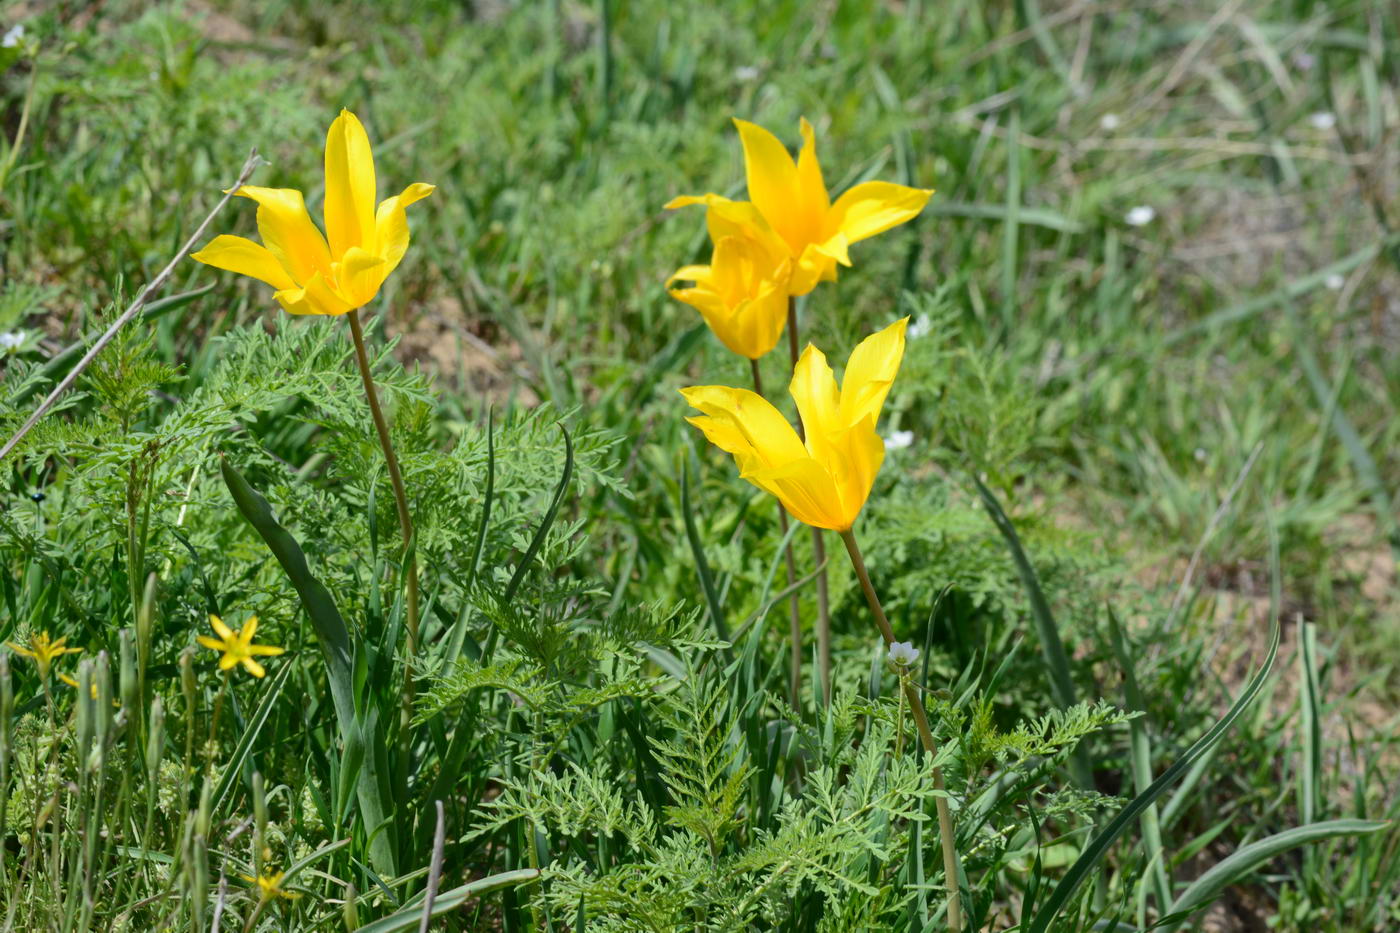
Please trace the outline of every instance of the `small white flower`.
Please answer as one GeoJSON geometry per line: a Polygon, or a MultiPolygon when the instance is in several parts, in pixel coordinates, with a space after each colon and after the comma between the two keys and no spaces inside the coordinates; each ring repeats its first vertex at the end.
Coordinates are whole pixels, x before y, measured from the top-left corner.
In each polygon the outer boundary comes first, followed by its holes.
{"type": "Polygon", "coordinates": [[[894,642],[889,645],[888,652],[888,661],[898,667],[905,667],[912,666],[918,659],[920,652],[911,642],[894,642]]]}
{"type": "Polygon", "coordinates": [[[1139,205],[1130,209],[1125,216],[1126,223],[1133,226],[1144,226],[1152,222],[1156,218],[1156,213],[1153,207],[1145,205],[1139,205]]]}
{"type": "Polygon", "coordinates": [[[1345,280],[1344,276],[1338,273],[1332,273],[1325,278],[1324,283],[1329,290],[1335,291],[1339,291],[1345,286],[1345,280]]]}
{"type": "Polygon", "coordinates": [[[1111,113],[1106,113],[1100,119],[1100,127],[1107,132],[1112,132],[1118,129],[1121,124],[1121,119],[1117,114],[1111,113]]]}
{"type": "Polygon", "coordinates": [[[912,445],[914,438],[914,433],[909,430],[896,430],[884,439],[884,445],[887,450],[894,450],[905,449],[912,445]]]}
{"type": "Polygon", "coordinates": [[[0,332],[0,350],[11,351],[23,344],[25,337],[24,332],[14,331],[0,332]]]}
{"type": "Polygon", "coordinates": [[[744,65],[736,68],[734,72],[734,78],[739,81],[744,82],[751,82],[759,77],[760,71],[757,66],[749,65],[744,65]]]}
{"type": "Polygon", "coordinates": [[[1335,113],[1324,111],[1311,114],[1308,119],[1313,128],[1322,131],[1332,130],[1336,124],[1336,118],[1335,113]]]}
{"type": "Polygon", "coordinates": [[[1205,449],[1201,447],[1197,447],[1194,451],[1194,456],[1197,461],[1201,463],[1205,462],[1207,458],[1207,453],[1205,449]]]}
{"type": "Polygon", "coordinates": [[[3,38],[0,38],[0,47],[9,48],[17,47],[24,38],[26,31],[23,24],[16,24],[4,33],[3,38]]]}
{"type": "Polygon", "coordinates": [[[906,339],[917,339],[928,335],[932,329],[932,321],[926,316],[921,316],[908,323],[906,330],[906,339]]]}
{"type": "Polygon", "coordinates": [[[1316,57],[1310,53],[1302,51],[1297,51],[1292,57],[1292,62],[1295,67],[1301,71],[1309,71],[1316,65],[1316,57]]]}

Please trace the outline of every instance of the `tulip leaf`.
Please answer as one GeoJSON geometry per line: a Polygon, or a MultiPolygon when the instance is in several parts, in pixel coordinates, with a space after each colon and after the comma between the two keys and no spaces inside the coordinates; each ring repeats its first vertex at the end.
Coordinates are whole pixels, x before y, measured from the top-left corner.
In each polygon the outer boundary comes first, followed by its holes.
{"type": "Polygon", "coordinates": [[[1221,741],[1234,723],[1261,691],[1271,672],[1277,653],[1280,629],[1275,619],[1264,662],[1224,716],[1144,791],[1132,798],[1107,826],[1086,845],[1081,855],[1060,880],[1028,923],[1023,924],[1024,933],[1045,933],[1060,911],[1068,904],[1080,885],[1088,879],[1116,840],[1174,783],[1198,760],[1221,741]]]}
{"type": "Polygon", "coordinates": [[[1209,869],[1189,885],[1173,903],[1164,922],[1178,928],[1189,914],[1208,905],[1223,889],[1238,882],[1278,855],[1293,848],[1335,837],[1374,833],[1390,826],[1390,822],[1355,819],[1336,819],[1299,826],[1258,840],[1242,847],[1209,869]]]}
{"type": "MultiPolygon", "coordinates": [[[[1055,621],[1033,566],[1026,554],[1014,527],[994,494],[974,472],[972,477],[987,512],[1004,538],[1027,595],[1045,658],[1053,695],[1060,706],[1067,709],[1075,705],[1076,701],[1068,658],[1055,621]]],[[[1084,789],[1094,789],[1092,765],[1083,746],[1076,748],[1069,763],[1076,782],[1084,789]]]]}
{"type": "MultiPolygon", "coordinates": [[[[541,875],[538,869],[526,868],[495,874],[437,894],[432,905],[430,916],[437,917],[456,909],[471,898],[480,897],[495,890],[535,881],[541,875]]],[[[359,927],[357,933],[397,933],[419,927],[423,919],[422,894],[393,914],[359,927]]]]}
{"type": "Polygon", "coordinates": [[[681,505],[687,538],[696,564],[697,571],[716,632],[721,639],[727,643],[732,641],[729,629],[725,620],[722,603],[714,584],[694,517],[691,499],[688,462],[684,462],[682,466],[681,485],[681,505]]]}
{"type": "MultiPolygon", "coordinates": [[[[358,736],[368,748],[382,748],[375,717],[365,724],[357,723],[350,635],[329,591],[310,570],[300,544],[276,519],[267,500],[249,484],[225,457],[221,457],[221,474],[238,509],[266,543],[290,580],[317,634],[343,740],[358,736]]],[[[381,770],[378,757],[366,753],[356,784],[362,822],[370,833],[370,859],[378,870],[394,875],[396,839],[393,823],[388,823],[392,810],[386,770],[381,770]],[[373,832],[379,826],[386,826],[384,832],[373,832]]]]}

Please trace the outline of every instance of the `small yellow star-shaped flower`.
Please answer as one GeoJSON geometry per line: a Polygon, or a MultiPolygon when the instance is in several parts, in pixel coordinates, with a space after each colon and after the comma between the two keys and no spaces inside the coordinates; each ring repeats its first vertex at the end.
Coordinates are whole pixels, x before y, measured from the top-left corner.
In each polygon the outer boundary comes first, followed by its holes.
{"type": "Polygon", "coordinates": [[[203,646],[222,653],[219,663],[220,670],[227,671],[241,663],[246,671],[256,677],[262,678],[266,672],[262,664],[255,660],[254,656],[275,656],[284,653],[284,648],[274,646],[253,644],[252,639],[259,621],[256,616],[250,616],[239,631],[231,630],[219,617],[211,614],[210,623],[219,639],[206,636],[197,636],[197,641],[203,646]]]}
{"type": "Polygon", "coordinates": [[[6,642],[7,646],[17,654],[32,659],[37,666],[41,679],[47,680],[54,659],[66,654],[79,653],[82,649],[66,647],[66,636],[51,641],[47,631],[32,635],[27,646],[12,642],[6,642]]]}
{"type": "Polygon", "coordinates": [[[278,872],[271,874],[265,874],[256,878],[245,875],[239,875],[245,881],[256,884],[260,892],[260,900],[265,901],[280,897],[288,899],[295,899],[300,897],[300,893],[284,890],[281,885],[286,872],[278,872]]]}

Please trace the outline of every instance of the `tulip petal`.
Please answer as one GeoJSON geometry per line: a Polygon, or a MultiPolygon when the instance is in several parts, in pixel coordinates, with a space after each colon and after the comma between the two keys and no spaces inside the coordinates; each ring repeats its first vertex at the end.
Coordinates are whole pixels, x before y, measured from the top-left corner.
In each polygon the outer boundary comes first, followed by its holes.
{"type": "Polygon", "coordinates": [[[829,461],[829,438],[844,426],[839,423],[840,407],[840,391],[833,373],[823,353],[813,345],[808,344],[795,367],[789,390],[796,403],[803,424],[807,447],[815,458],[825,463],[829,461]]]}
{"type": "Polygon", "coordinates": [[[683,266],[670,276],[666,282],[666,287],[674,293],[676,289],[671,289],[672,284],[679,281],[684,282],[691,282],[699,284],[708,282],[711,274],[711,267],[706,265],[696,265],[683,266]]]}
{"type": "Polygon", "coordinates": [[[677,196],[663,205],[663,209],[672,210],[688,206],[703,205],[708,207],[716,203],[729,202],[729,199],[717,194],[708,193],[704,195],[691,195],[677,196]]]}
{"type": "Polygon", "coordinates": [[[875,430],[876,417],[872,415],[832,439],[836,455],[832,457],[828,464],[845,509],[853,522],[869,495],[886,453],[885,443],[875,430]]]}
{"type": "Polygon", "coordinates": [[[220,671],[227,671],[234,667],[238,662],[238,657],[232,653],[226,652],[219,660],[218,664],[220,671]]]}
{"type": "Polygon", "coordinates": [[[236,193],[258,203],[257,220],[260,235],[264,244],[285,268],[296,282],[305,282],[318,271],[327,275],[330,265],[330,254],[324,238],[313,222],[306,208],[303,195],[299,190],[243,186],[236,193]]]}
{"type": "Polygon", "coordinates": [[[744,151],[747,185],[750,200],[771,226],[788,244],[793,253],[799,252],[804,244],[812,239],[813,230],[808,221],[803,189],[796,164],[780,140],[769,131],[755,124],[735,118],[744,151]]]}
{"type": "Polygon", "coordinates": [[[384,269],[385,260],[358,247],[351,247],[334,267],[337,290],[352,307],[362,307],[374,298],[387,274],[384,269]]]}
{"type": "Polygon", "coordinates": [[[435,185],[423,183],[414,183],[406,188],[399,195],[385,199],[378,207],[375,220],[376,229],[377,253],[385,262],[380,283],[397,267],[406,251],[410,237],[405,208],[435,192],[435,185]]]}
{"type": "Polygon", "coordinates": [[[807,457],[807,452],[790,423],[772,404],[752,391],[722,386],[699,386],[680,390],[689,404],[703,412],[708,418],[690,418],[691,423],[701,428],[712,442],[736,456],[743,454],[755,457],[762,467],[769,468],[807,457]]]}
{"type": "Polygon", "coordinates": [[[824,233],[829,237],[837,232],[844,233],[847,241],[853,243],[878,234],[912,219],[922,211],[933,193],[931,189],[918,189],[887,182],[872,181],[856,185],[841,195],[833,205],[826,219],[824,233]]]}
{"type": "Polygon", "coordinates": [[[274,298],[289,313],[301,315],[309,314],[330,315],[338,315],[346,313],[354,307],[341,296],[331,289],[320,273],[316,273],[304,288],[279,291],[274,294],[274,298]]]}
{"type": "Polygon", "coordinates": [[[264,677],[266,672],[264,667],[258,662],[249,657],[244,657],[240,660],[246,671],[252,675],[259,678],[264,677]]]}
{"type": "Polygon", "coordinates": [[[191,255],[192,259],[210,266],[255,278],[277,289],[291,288],[295,286],[293,279],[279,261],[267,248],[244,237],[228,235],[219,235],[201,250],[191,255]]]}
{"type": "Polygon", "coordinates": [[[247,650],[250,655],[265,656],[277,656],[284,653],[285,649],[281,647],[267,645],[251,644],[247,646],[247,650]]]}
{"type": "Polygon", "coordinates": [[[375,227],[376,178],[371,146],[363,126],[355,115],[343,109],[328,131],[325,152],[325,222],[332,256],[340,258],[350,247],[359,246],[370,252],[376,252],[375,227]]]}
{"type": "Polygon", "coordinates": [[[801,193],[801,205],[806,214],[806,222],[814,229],[819,229],[827,211],[830,207],[829,193],[824,183],[816,150],[815,135],[812,126],[804,116],[800,121],[800,130],[803,142],[797,161],[798,181],[801,193]]]}
{"type": "Polygon", "coordinates": [[[208,636],[198,635],[195,639],[200,645],[213,650],[222,652],[225,647],[225,643],[208,636]]]}
{"type": "Polygon", "coordinates": [[[886,396],[899,368],[905,348],[905,334],[908,318],[905,317],[866,338],[851,353],[844,373],[840,404],[840,419],[846,426],[854,426],[869,417],[877,420],[886,396]]]}
{"type": "Polygon", "coordinates": [[[794,518],[811,526],[836,530],[846,530],[851,526],[859,506],[849,515],[830,474],[812,458],[804,457],[773,468],[748,470],[742,473],[743,478],[776,496],[794,518]]]}

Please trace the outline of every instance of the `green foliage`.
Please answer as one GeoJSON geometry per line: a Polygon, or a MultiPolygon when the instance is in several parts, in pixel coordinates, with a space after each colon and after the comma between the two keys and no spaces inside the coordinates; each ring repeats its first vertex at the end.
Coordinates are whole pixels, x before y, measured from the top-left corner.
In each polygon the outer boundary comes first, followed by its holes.
{"type": "MultiPolygon", "coordinates": [[[[1127,10],[926,3],[756,4],[114,3],[21,6],[25,34],[0,50],[0,430],[10,434],[189,234],[255,144],[266,161],[254,183],[299,188],[319,213],[323,129],[340,105],[362,115],[375,143],[381,194],[422,179],[439,189],[412,218],[412,246],[366,318],[372,364],[410,496],[423,609],[417,656],[409,658],[398,516],[343,322],[275,313],[265,284],[187,263],[6,461],[0,491],[0,643],[63,635],[83,653],[58,658],[47,682],[21,653],[0,647],[0,930],[244,929],[418,929],[430,891],[447,930],[942,930],[945,886],[934,801],[945,792],[955,818],[969,929],[1147,929],[1178,909],[1188,927],[1224,888],[1246,924],[1347,933],[1400,926],[1400,802],[1393,779],[1397,625],[1389,500],[1400,481],[1393,321],[1397,204],[1383,180],[1395,119],[1395,12],[1370,0],[1219,9],[1205,2],[1127,10]],[[912,676],[929,709],[948,788],[938,791],[850,570],[828,539],[835,691],[828,705],[812,687],[813,584],[798,586],[805,688],[787,696],[788,626],[779,513],[684,423],[676,387],[751,378],[661,283],[709,251],[698,213],[660,211],[678,193],[741,194],[742,164],[729,116],[759,120],[792,145],[800,115],[813,120],[832,191],[877,178],[939,189],[921,219],[851,248],[853,265],[798,304],[799,332],[839,363],[858,338],[906,314],[915,326],[880,426],[893,442],[857,531],[897,635],[922,651],[912,676]],[[261,620],[257,641],[287,647],[258,682],[194,643],[210,614],[261,620]],[[1262,657],[1268,620],[1285,621],[1282,664],[1225,733],[1212,730],[1262,657]],[[996,492],[1043,602],[979,498],[973,475],[996,492]],[[223,477],[236,472],[281,530],[254,529],[223,477]],[[1065,647],[1058,695],[1042,650],[1047,619],[1065,647]],[[340,617],[344,670],[327,665],[323,612],[340,617]],[[294,898],[263,900],[246,877],[278,873],[294,898]]],[[[769,397],[791,414],[782,347],[759,364],[769,397]]],[[[235,198],[208,233],[256,234],[254,206],[235,198]]],[[[814,568],[810,536],[790,536],[800,577],[814,568]]]]}

